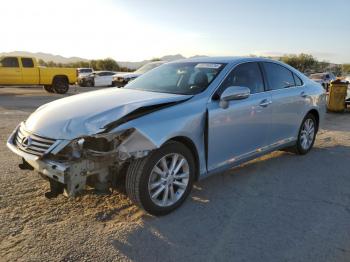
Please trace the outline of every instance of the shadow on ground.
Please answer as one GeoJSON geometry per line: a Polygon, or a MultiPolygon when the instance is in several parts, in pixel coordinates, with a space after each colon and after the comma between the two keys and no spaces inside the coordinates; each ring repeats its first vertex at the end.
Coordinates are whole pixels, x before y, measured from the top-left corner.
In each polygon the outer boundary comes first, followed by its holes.
{"type": "Polygon", "coordinates": [[[350,242],[350,191],[350,164],[350,147],[337,146],[326,148],[317,148],[305,156],[297,156],[292,154],[277,152],[225,173],[211,177],[197,184],[188,201],[179,209],[170,215],[159,218],[144,216],[143,226],[126,235],[126,241],[109,236],[109,242],[120,252],[133,261],[216,261],[309,261],[313,258],[317,261],[343,260],[350,257],[350,247],[343,245],[350,242]],[[334,163],[345,163],[335,166],[334,163]]]}

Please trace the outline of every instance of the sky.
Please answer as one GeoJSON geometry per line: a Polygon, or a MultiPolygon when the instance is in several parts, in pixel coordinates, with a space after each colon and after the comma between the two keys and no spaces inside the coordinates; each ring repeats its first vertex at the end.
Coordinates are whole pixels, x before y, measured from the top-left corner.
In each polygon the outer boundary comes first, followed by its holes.
{"type": "Polygon", "coordinates": [[[75,56],[91,59],[96,59],[110,57],[119,61],[137,61],[174,54],[181,54],[187,57],[195,55],[223,56],[250,55],[277,56],[285,54],[309,53],[321,60],[337,63],[350,63],[350,0],[292,0],[288,1],[278,0],[186,0],[169,1],[163,0],[11,0],[1,0],[0,17],[0,52],[21,51],[42,52],[69,57],[75,56]]]}

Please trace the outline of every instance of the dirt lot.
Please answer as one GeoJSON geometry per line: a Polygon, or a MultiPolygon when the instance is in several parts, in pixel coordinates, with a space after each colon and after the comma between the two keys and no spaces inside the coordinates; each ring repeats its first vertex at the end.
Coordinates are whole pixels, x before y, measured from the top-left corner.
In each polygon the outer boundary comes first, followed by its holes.
{"type": "Polygon", "coordinates": [[[197,183],[187,202],[179,209],[166,217],[156,218],[143,214],[122,194],[115,192],[110,195],[87,194],[74,199],[68,199],[62,196],[49,200],[44,197],[49,185],[33,172],[21,171],[17,166],[20,159],[6,148],[5,141],[16,125],[38,106],[61,96],[57,95],[48,95],[39,89],[1,88],[0,93],[0,222],[0,261],[197,261],[350,261],[350,113],[340,114],[327,114],[323,127],[318,135],[314,150],[304,157],[287,153],[276,152],[237,168],[197,183]]]}

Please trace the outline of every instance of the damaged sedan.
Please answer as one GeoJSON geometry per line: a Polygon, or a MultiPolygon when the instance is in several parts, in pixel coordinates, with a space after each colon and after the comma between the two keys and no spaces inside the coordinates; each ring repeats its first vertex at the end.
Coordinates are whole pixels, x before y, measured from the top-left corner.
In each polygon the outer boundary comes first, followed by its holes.
{"type": "Polygon", "coordinates": [[[312,148],[324,110],[325,97],[323,88],[290,66],[272,60],[256,58],[196,58],[167,63],[141,76],[121,89],[111,88],[67,97],[41,106],[16,128],[9,138],[6,146],[23,158],[19,168],[35,170],[50,183],[51,191],[47,193],[48,198],[62,194],[73,197],[88,187],[108,191],[124,183],[127,194],[134,203],[153,215],[165,215],[180,206],[189,194],[194,182],[275,150],[286,149],[305,155],[312,148]]]}

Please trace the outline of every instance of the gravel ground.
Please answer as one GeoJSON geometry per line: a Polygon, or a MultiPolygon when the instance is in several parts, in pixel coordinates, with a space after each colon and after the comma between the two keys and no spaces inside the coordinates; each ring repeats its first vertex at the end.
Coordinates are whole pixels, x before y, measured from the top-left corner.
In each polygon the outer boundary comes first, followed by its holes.
{"type": "MultiPolygon", "coordinates": [[[[43,194],[49,189],[48,184],[33,172],[19,170],[17,166],[20,159],[6,148],[5,141],[16,125],[38,106],[61,96],[57,95],[48,95],[39,89],[5,88],[0,90],[0,166],[2,170],[0,177],[0,261],[215,261],[350,261],[350,112],[342,114],[328,114],[318,135],[314,150],[304,157],[282,152],[273,153],[221,174],[210,177],[196,184],[192,194],[182,207],[168,216],[157,218],[144,214],[122,194],[114,192],[110,195],[86,194],[74,199],[68,199],[62,196],[48,201],[43,194]]],[[[72,90],[70,95],[82,90],[72,90]]]]}

